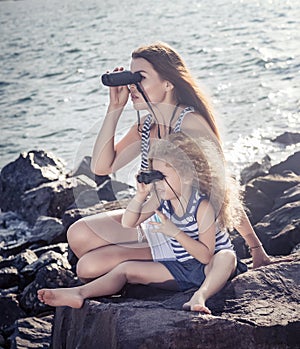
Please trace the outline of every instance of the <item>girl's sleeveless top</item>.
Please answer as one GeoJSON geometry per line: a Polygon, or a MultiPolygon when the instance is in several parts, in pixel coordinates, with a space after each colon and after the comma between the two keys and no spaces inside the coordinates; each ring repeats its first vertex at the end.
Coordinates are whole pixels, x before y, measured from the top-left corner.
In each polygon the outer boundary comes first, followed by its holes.
{"type": "MultiPolygon", "coordinates": [[[[151,114],[148,114],[145,119],[142,129],[141,142],[141,165],[140,169],[143,170],[147,170],[149,166],[148,161],[148,154],[150,147],[150,132],[153,119],[151,114]]],[[[175,133],[180,132],[182,123],[184,118],[187,113],[194,112],[194,108],[192,107],[185,107],[187,108],[183,109],[179,116],[177,120],[174,128],[172,132],[175,133]]]]}
{"type": "MultiPolygon", "coordinates": [[[[190,237],[195,240],[199,240],[199,236],[197,220],[197,214],[198,208],[200,204],[203,200],[207,199],[206,195],[202,194],[194,188],[192,194],[188,203],[187,208],[185,214],[181,217],[177,216],[173,211],[172,207],[169,201],[162,201],[159,210],[175,224],[180,230],[184,232],[190,237]]],[[[221,231],[216,228],[216,234],[215,253],[223,249],[228,249],[233,250],[233,248],[229,235],[227,231],[221,231]]],[[[194,259],[194,257],[188,253],[176,239],[170,237],[170,244],[176,258],[178,262],[183,262],[190,259],[194,259]]]]}

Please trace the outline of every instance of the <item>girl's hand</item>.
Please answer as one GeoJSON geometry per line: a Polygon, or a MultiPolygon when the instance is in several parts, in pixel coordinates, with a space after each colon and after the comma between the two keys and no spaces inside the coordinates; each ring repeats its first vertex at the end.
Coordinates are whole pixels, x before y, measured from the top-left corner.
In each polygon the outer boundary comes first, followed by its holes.
{"type": "MultiPolygon", "coordinates": [[[[118,86],[114,87],[110,87],[109,90],[110,101],[110,105],[118,108],[123,108],[126,104],[128,100],[129,94],[129,90],[127,86],[118,86]]],[[[118,68],[117,66],[114,70],[114,72],[122,71],[125,69],[122,67],[118,68]]]]}
{"type": "Polygon", "coordinates": [[[165,216],[162,212],[158,211],[155,211],[157,215],[159,218],[160,222],[149,222],[153,227],[153,229],[151,229],[151,232],[156,233],[162,233],[170,237],[176,238],[176,235],[181,232],[179,228],[165,216]]]}
{"type": "Polygon", "coordinates": [[[137,190],[135,195],[136,199],[140,201],[144,201],[150,193],[153,186],[153,185],[151,182],[150,184],[140,183],[137,181],[137,174],[136,177],[136,188],[137,190]]]}

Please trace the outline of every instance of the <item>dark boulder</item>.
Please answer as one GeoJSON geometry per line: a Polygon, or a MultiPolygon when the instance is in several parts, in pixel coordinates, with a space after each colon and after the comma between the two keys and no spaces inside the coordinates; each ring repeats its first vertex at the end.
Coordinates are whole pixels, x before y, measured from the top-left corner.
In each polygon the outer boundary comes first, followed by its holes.
{"type": "Polygon", "coordinates": [[[74,196],[79,195],[79,193],[96,185],[89,178],[81,174],[79,177],[74,177],[41,185],[25,192],[21,200],[21,205],[20,209],[22,216],[32,224],[34,224],[36,220],[39,216],[50,216],[60,218],[64,212],[74,201],[74,196]]]}
{"type": "Polygon", "coordinates": [[[102,185],[104,182],[110,179],[110,176],[106,175],[98,175],[94,174],[91,170],[91,157],[89,156],[85,156],[79,164],[73,171],[68,174],[68,177],[74,177],[83,174],[92,179],[96,184],[98,186],[102,185]]]}
{"type": "Polygon", "coordinates": [[[209,300],[208,304],[211,308],[214,316],[205,315],[181,310],[182,304],[190,298],[192,291],[169,294],[157,292],[155,296],[140,293],[139,299],[118,297],[114,298],[100,298],[96,300],[87,300],[81,309],[74,309],[67,307],[60,307],[56,309],[53,331],[52,345],[53,349],[74,348],[82,349],[89,348],[119,348],[128,349],[155,348],[159,349],[172,348],[188,349],[193,348],[219,349],[229,348],[252,349],[297,348],[300,340],[300,296],[298,288],[300,280],[299,265],[299,254],[294,256],[293,262],[267,266],[239,275],[220,292],[209,300]]]}
{"type": "Polygon", "coordinates": [[[261,163],[257,162],[254,163],[246,167],[242,170],[240,174],[241,180],[241,184],[245,184],[251,180],[257,177],[263,176],[268,174],[269,170],[271,167],[271,158],[267,155],[263,158],[261,163]]]}
{"type": "Polygon", "coordinates": [[[64,178],[65,176],[65,168],[62,161],[51,154],[41,150],[39,151],[32,151],[20,154],[19,158],[5,166],[1,171],[0,180],[0,208],[4,211],[17,211],[19,208],[21,203],[20,199],[23,193],[42,184],[64,178]]]}
{"type": "Polygon", "coordinates": [[[272,141],[287,145],[295,144],[300,142],[300,133],[290,132],[288,131],[278,136],[274,139],[272,141]]]}
{"type": "Polygon", "coordinates": [[[271,167],[269,171],[270,174],[282,174],[287,171],[291,171],[298,175],[300,175],[300,151],[296,152],[285,160],[271,167]]]}
{"type": "Polygon", "coordinates": [[[19,319],[15,324],[13,332],[9,339],[11,344],[10,349],[28,349],[49,348],[51,339],[53,315],[47,315],[49,316],[27,318],[19,319]]]}
{"type": "Polygon", "coordinates": [[[12,294],[2,295],[1,291],[0,304],[1,313],[0,320],[0,330],[4,330],[11,326],[17,319],[26,316],[25,312],[20,308],[17,298],[16,294],[12,294]]]}

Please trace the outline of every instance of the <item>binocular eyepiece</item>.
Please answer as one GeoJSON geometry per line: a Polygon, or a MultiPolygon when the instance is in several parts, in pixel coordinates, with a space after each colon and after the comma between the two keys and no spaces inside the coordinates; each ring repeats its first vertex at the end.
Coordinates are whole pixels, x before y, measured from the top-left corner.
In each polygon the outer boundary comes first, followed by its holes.
{"type": "Polygon", "coordinates": [[[126,71],[120,71],[109,73],[103,74],[101,77],[102,83],[107,86],[122,86],[127,85],[136,84],[142,80],[142,75],[138,72],[133,73],[130,71],[124,70],[126,71]]]}
{"type": "Polygon", "coordinates": [[[137,181],[140,183],[148,184],[161,180],[165,178],[165,175],[159,171],[155,170],[152,170],[148,171],[144,171],[139,173],[137,177],[137,181]]]}

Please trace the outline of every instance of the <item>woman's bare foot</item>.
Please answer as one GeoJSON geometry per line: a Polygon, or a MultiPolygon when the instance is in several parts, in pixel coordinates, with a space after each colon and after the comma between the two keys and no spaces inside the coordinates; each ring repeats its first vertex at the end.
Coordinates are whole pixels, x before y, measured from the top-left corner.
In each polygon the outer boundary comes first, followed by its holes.
{"type": "Polygon", "coordinates": [[[204,298],[198,290],[197,292],[195,292],[191,299],[188,302],[184,303],[183,308],[184,310],[195,311],[200,312],[206,314],[211,314],[211,312],[209,308],[205,306],[205,300],[204,298]]]}
{"type": "Polygon", "coordinates": [[[61,306],[68,306],[74,308],[81,308],[85,299],[81,295],[79,286],[72,288],[68,288],[46,289],[41,289],[37,291],[38,298],[41,302],[54,307],[61,306]]]}

